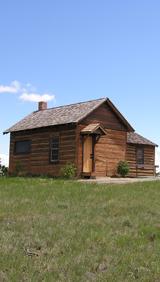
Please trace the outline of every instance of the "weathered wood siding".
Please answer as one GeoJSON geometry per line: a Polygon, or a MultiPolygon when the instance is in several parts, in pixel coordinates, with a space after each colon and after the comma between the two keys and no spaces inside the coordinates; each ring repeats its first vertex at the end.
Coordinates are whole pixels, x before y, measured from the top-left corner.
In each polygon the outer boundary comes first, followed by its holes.
{"type": "Polygon", "coordinates": [[[9,169],[10,173],[14,173],[17,163],[22,167],[22,172],[25,173],[36,175],[44,174],[54,176],[58,176],[62,167],[68,162],[75,163],[76,141],[76,135],[75,126],[69,126],[58,126],[36,130],[29,130],[25,132],[19,132],[11,134],[10,148],[10,165],[9,169]],[[59,161],[56,165],[50,162],[50,142],[53,136],[59,135],[60,139],[59,161]],[[15,142],[22,140],[31,140],[31,153],[27,154],[23,154],[17,155],[14,154],[14,150],[15,142]]]}
{"type": "Polygon", "coordinates": [[[96,175],[101,176],[115,176],[117,173],[117,166],[119,162],[120,161],[125,159],[126,149],[126,132],[122,131],[117,131],[109,129],[107,129],[107,134],[101,137],[95,146],[95,169],[96,175]]]}
{"type": "Polygon", "coordinates": [[[44,174],[44,175],[59,176],[61,169],[66,163],[71,162],[76,164],[78,177],[81,175],[83,162],[82,161],[82,146],[81,129],[91,123],[100,123],[106,130],[107,134],[100,137],[100,138],[95,145],[95,176],[114,176],[117,172],[117,165],[120,160],[128,160],[130,167],[130,176],[149,176],[154,175],[155,152],[155,148],[151,146],[144,146],[144,167],[136,167],[136,145],[127,144],[127,128],[123,123],[106,103],[104,104],[100,106],[84,119],[77,125],[66,125],[49,127],[41,129],[30,130],[14,133],[11,134],[10,145],[10,165],[9,169],[10,173],[14,173],[17,165],[21,167],[21,172],[25,174],[39,175],[44,174]],[[50,162],[50,141],[55,135],[59,135],[60,139],[59,162],[56,164],[50,162]],[[18,155],[14,153],[15,142],[22,140],[31,140],[31,152],[28,154],[18,155]]]}
{"type": "Polygon", "coordinates": [[[127,131],[126,127],[125,126],[122,122],[112,110],[106,103],[100,106],[90,114],[83,120],[82,124],[86,124],[87,125],[91,123],[95,123],[99,122],[100,123],[106,128],[117,130],[127,131]]]}
{"type": "Polygon", "coordinates": [[[80,136],[80,132],[82,128],[91,123],[99,123],[106,129],[107,133],[106,135],[100,137],[98,141],[95,146],[95,176],[112,176],[116,175],[118,162],[125,159],[126,149],[127,134],[127,130],[125,126],[122,122],[107,104],[103,104],[95,110],[89,115],[78,125],[77,130],[77,161],[78,175],[80,175],[82,171],[82,140],[80,136]]]}
{"type": "MultiPolygon", "coordinates": [[[[126,149],[126,132],[124,131],[118,131],[109,129],[105,129],[107,130],[107,134],[100,137],[98,141],[95,145],[95,175],[98,176],[112,176],[116,175],[118,162],[125,159],[126,149]]],[[[78,169],[78,175],[80,175],[82,171],[82,139],[79,139],[78,149],[78,161],[77,165],[78,169]]],[[[78,135],[82,126],[80,126],[78,132],[77,130],[78,135]]]]}
{"type": "Polygon", "coordinates": [[[127,144],[126,159],[128,162],[130,167],[130,171],[129,176],[132,177],[149,176],[153,176],[155,173],[155,147],[145,145],[144,148],[144,165],[141,166],[136,164],[136,150],[137,146],[133,144],[127,144]]]}

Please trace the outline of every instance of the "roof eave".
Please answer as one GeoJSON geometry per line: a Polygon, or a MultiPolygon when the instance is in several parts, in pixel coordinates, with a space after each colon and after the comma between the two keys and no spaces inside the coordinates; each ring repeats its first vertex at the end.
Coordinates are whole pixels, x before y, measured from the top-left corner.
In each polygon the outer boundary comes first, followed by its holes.
{"type": "Polygon", "coordinates": [[[141,143],[136,142],[138,143],[134,142],[127,142],[128,143],[126,144],[137,145],[141,146],[139,145],[146,146],[159,147],[159,145],[152,143],[153,144],[141,143]]]}
{"type": "Polygon", "coordinates": [[[10,133],[10,131],[8,130],[6,131],[5,132],[4,130],[3,135],[10,133]]]}
{"type": "Polygon", "coordinates": [[[3,135],[10,133],[19,132],[23,131],[36,130],[44,128],[52,127],[57,126],[61,126],[71,124],[75,124],[76,126],[77,122],[67,122],[69,123],[65,123],[52,125],[45,126],[32,128],[25,129],[15,130],[11,130],[9,129],[3,132],[3,135]]]}

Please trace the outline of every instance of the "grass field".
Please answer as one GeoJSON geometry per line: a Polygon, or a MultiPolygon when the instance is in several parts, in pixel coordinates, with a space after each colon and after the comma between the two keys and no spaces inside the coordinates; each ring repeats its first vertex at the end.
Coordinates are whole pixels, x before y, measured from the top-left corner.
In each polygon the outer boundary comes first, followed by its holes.
{"type": "Polygon", "coordinates": [[[152,182],[124,185],[104,185],[88,184],[59,180],[46,179],[0,178],[0,282],[5,281],[17,282],[22,281],[100,281],[155,281],[160,281],[160,182],[152,182]]]}

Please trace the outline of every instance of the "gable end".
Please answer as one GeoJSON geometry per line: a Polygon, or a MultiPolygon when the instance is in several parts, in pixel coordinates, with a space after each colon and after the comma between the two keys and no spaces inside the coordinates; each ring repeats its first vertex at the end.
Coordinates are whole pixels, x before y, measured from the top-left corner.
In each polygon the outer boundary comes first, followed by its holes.
{"type": "Polygon", "coordinates": [[[78,123],[83,124],[98,123],[102,124],[105,128],[108,128],[117,130],[121,130],[130,132],[134,132],[134,130],[133,128],[120,112],[118,110],[109,99],[107,99],[101,103],[96,109],[94,109],[88,114],[80,120],[79,121],[78,123]]]}

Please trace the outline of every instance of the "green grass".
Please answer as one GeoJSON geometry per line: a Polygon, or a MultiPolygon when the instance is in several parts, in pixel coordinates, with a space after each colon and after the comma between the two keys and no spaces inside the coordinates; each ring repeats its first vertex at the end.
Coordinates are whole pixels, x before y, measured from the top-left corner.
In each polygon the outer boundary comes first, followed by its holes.
{"type": "Polygon", "coordinates": [[[0,281],[10,281],[14,282],[25,281],[86,281],[150,281],[160,281],[160,182],[149,182],[125,185],[104,185],[88,184],[59,180],[46,179],[0,178],[0,281]]]}

